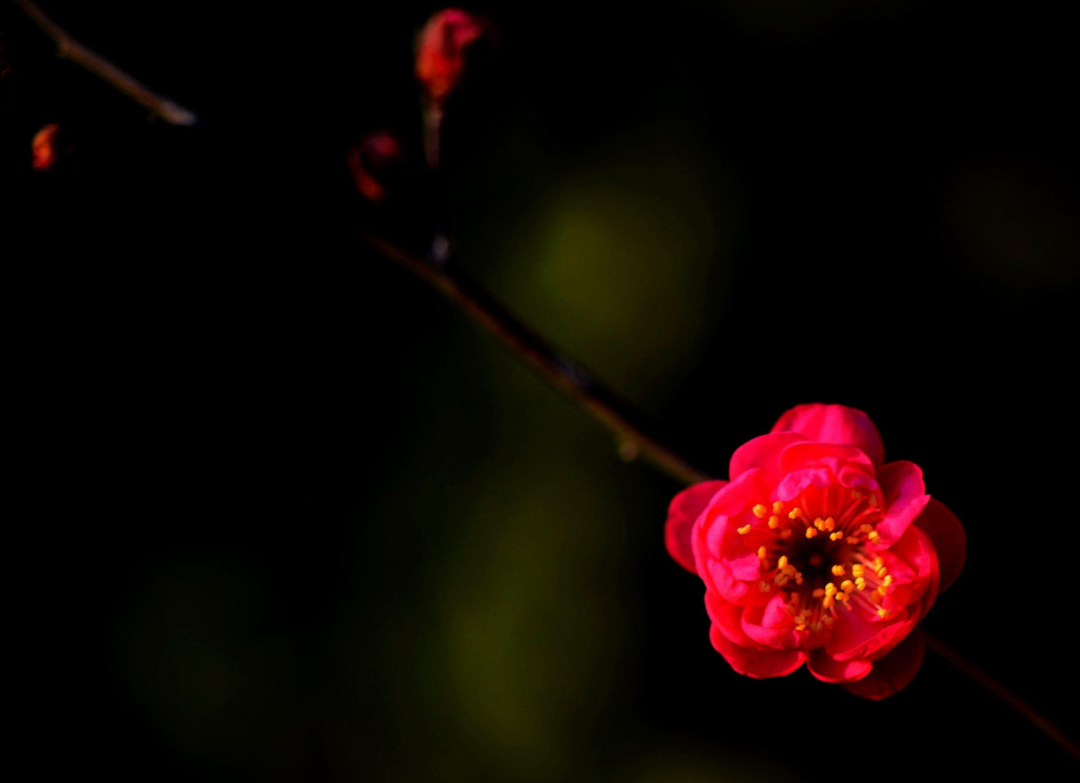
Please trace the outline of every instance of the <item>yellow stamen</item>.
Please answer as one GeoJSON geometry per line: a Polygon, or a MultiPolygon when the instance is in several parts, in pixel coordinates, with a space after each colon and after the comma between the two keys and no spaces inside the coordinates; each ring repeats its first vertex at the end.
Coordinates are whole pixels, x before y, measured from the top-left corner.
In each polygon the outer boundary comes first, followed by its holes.
{"type": "Polygon", "coordinates": [[[825,519],[824,525],[826,530],[833,531],[835,528],[835,519],[831,516],[825,519]]]}
{"type": "Polygon", "coordinates": [[[888,616],[889,612],[884,608],[880,608],[877,612],[878,616],[884,619],[888,616]]]}
{"type": "Polygon", "coordinates": [[[784,507],[784,503],[780,501],[775,501],[772,506],[772,510],[774,514],[778,514],[782,513],[784,507]]]}
{"type": "Polygon", "coordinates": [[[832,595],[836,593],[837,589],[834,583],[831,582],[826,584],[825,589],[825,594],[827,597],[832,595]]]}
{"type": "Polygon", "coordinates": [[[744,535],[748,533],[752,525],[748,524],[744,526],[737,529],[737,531],[740,535],[744,535]]]}
{"type": "Polygon", "coordinates": [[[798,518],[804,514],[800,508],[796,507],[788,515],[790,519],[794,520],[798,518]]]}
{"type": "Polygon", "coordinates": [[[829,609],[833,607],[835,603],[834,599],[832,595],[827,595],[823,600],[822,605],[824,609],[829,609]]]}
{"type": "Polygon", "coordinates": [[[841,584],[841,588],[845,593],[850,594],[855,591],[856,588],[854,583],[850,580],[844,580],[841,584]]]}
{"type": "Polygon", "coordinates": [[[805,536],[807,539],[811,539],[817,535],[817,530],[812,527],[807,527],[806,530],[805,536]]]}
{"type": "Polygon", "coordinates": [[[860,532],[867,533],[873,531],[873,526],[869,524],[863,524],[859,527],[860,532]]]}
{"type": "Polygon", "coordinates": [[[777,568],[782,569],[788,565],[789,560],[786,555],[782,555],[778,561],[777,568]]]}
{"type": "Polygon", "coordinates": [[[854,564],[852,567],[852,575],[856,577],[863,577],[865,572],[865,566],[861,564],[854,564]]]}
{"type": "Polygon", "coordinates": [[[860,591],[864,590],[866,586],[866,582],[864,577],[860,576],[855,579],[856,588],[860,591]]]}
{"type": "Polygon", "coordinates": [[[753,507],[752,511],[757,518],[762,519],[767,515],[768,511],[767,506],[760,504],[758,504],[753,507]]]}
{"type": "Polygon", "coordinates": [[[879,578],[885,578],[888,573],[888,569],[883,566],[876,570],[876,573],[879,578]]]}
{"type": "Polygon", "coordinates": [[[871,531],[868,535],[868,539],[869,539],[871,543],[878,543],[880,539],[880,535],[875,531],[871,531]]]}
{"type": "Polygon", "coordinates": [[[893,579],[891,575],[884,576],[881,586],[884,587],[888,587],[892,583],[893,579]]]}
{"type": "Polygon", "coordinates": [[[763,545],[758,548],[757,555],[760,559],[765,559],[767,555],[767,548],[763,545]]]}
{"type": "Polygon", "coordinates": [[[837,531],[830,534],[830,541],[836,541],[843,538],[843,531],[837,531]]]}
{"type": "Polygon", "coordinates": [[[815,519],[813,523],[814,527],[820,530],[824,530],[825,524],[824,520],[820,517],[815,519]]]}
{"type": "Polygon", "coordinates": [[[769,528],[774,530],[778,528],[780,523],[779,517],[775,515],[769,517],[768,524],[767,522],[769,528]]]}
{"type": "Polygon", "coordinates": [[[845,569],[843,565],[832,565],[831,571],[834,576],[840,577],[845,575],[845,569]]]}

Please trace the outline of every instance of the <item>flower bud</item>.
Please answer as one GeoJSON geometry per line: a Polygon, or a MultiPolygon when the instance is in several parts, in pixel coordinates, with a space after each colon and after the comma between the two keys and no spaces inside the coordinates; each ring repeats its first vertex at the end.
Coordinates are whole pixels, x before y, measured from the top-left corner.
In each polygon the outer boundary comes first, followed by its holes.
{"type": "Polygon", "coordinates": [[[32,165],[33,169],[43,171],[52,168],[60,158],[60,142],[61,130],[59,125],[53,123],[45,126],[37,132],[31,143],[32,165]]]}
{"type": "Polygon", "coordinates": [[[442,104],[457,87],[463,76],[467,49],[487,32],[487,24],[463,10],[451,8],[439,12],[430,19],[418,36],[417,45],[416,78],[423,86],[429,100],[436,104],[442,104]]]}
{"type": "Polygon", "coordinates": [[[347,160],[357,190],[366,198],[374,202],[383,202],[388,194],[386,184],[387,175],[401,163],[404,156],[401,145],[393,136],[384,132],[376,132],[365,137],[360,143],[349,150],[347,160]]]}

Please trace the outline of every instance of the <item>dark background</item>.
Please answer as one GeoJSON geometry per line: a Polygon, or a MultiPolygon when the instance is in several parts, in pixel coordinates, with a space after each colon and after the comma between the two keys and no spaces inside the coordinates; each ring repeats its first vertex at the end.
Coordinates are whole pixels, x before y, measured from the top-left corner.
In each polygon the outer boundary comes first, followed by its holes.
{"type": "MultiPolygon", "coordinates": [[[[68,61],[9,2],[0,6],[0,259],[3,263],[13,486],[30,502],[8,521],[8,638],[18,745],[40,769],[156,780],[740,781],[966,776],[1041,779],[1075,772],[1068,755],[933,654],[912,686],[884,703],[863,702],[802,672],[764,683],[737,676],[709,646],[701,583],[668,560],[661,538],[666,505],[679,486],[644,465],[620,463],[609,436],[419,282],[353,241],[357,225],[418,244],[428,231],[429,203],[410,178],[377,208],[355,195],[345,162],[348,146],[375,129],[398,134],[419,168],[419,96],[411,75],[413,36],[436,5],[350,3],[41,2],[74,36],[202,117],[198,127],[169,127],[68,61]],[[52,122],[64,126],[71,148],[51,171],[30,169],[30,138],[52,122]]],[[[624,4],[482,4],[500,34],[449,111],[446,152],[462,263],[508,304],[652,415],[695,460],[725,476],[728,455],[796,402],[847,402],[871,413],[891,455],[922,465],[930,492],[954,509],[969,530],[969,566],[925,625],[1075,735],[1077,447],[1075,318],[1080,260],[1075,33],[1057,4],[831,0],[674,1],[633,10],[624,4]]]]}

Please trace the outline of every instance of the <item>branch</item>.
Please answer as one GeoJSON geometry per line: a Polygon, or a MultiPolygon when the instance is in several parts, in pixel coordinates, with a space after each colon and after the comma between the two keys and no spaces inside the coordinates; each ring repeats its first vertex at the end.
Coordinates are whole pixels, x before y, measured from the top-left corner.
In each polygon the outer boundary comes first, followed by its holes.
{"type": "Polygon", "coordinates": [[[926,633],[925,638],[928,647],[978,684],[999,698],[1075,758],[1080,760],[1080,748],[1052,723],[1002,684],[969,662],[953,649],[930,634],[926,633]]]}
{"type": "Polygon", "coordinates": [[[75,62],[170,124],[186,126],[193,124],[199,120],[196,115],[165,97],[157,94],[117,67],[81,44],[55,23],[34,3],[29,0],[13,0],[56,45],[58,56],[75,62]]]}
{"type": "Polygon", "coordinates": [[[514,351],[520,359],[546,380],[577,403],[619,439],[619,453],[626,459],[641,457],[671,477],[686,484],[698,483],[712,478],[709,474],[694,467],[657,437],[630,404],[588,375],[584,369],[567,358],[500,304],[476,282],[449,263],[435,264],[412,255],[380,238],[361,232],[360,238],[385,256],[411,271],[460,307],[471,319],[514,351]]]}

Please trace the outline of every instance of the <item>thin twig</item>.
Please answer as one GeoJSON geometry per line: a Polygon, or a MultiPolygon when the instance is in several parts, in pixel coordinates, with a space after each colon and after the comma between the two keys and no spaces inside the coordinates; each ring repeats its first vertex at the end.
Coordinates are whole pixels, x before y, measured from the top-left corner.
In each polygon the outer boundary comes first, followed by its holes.
{"type": "Polygon", "coordinates": [[[193,124],[199,120],[196,115],[167,98],[157,94],[117,67],[81,44],[55,23],[34,3],[29,0],[14,0],[39,28],[55,42],[58,56],[75,62],[170,124],[184,126],[193,124]]]}
{"type": "Polygon", "coordinates": [[[981,686],[999,698],[1074,757],[1080,761],[1080,747],[1065,735],[1060,729],[998,681],[972,664],[946,644],[929,634],[925,634],[928,647],[981,686]]]}
{"type": "Polygon", "coordinates": [[[513,350],[519,358],[550,383],[579,404],[591,415],[616,435],[620,442],[620,453],[626,457],[640,456],[671,477],[686,484],[698,483],[709,479],[709,474],[694,467],[656,436],[648,433],[652,429],[629,403],[595,380],[581,367],[568,359],[501,305],[477,283],[450,263],[437,265],[412,255],[380,238],[362,233],[361,238],[384,255],[413,272],[461,308],[470,318],[513,350]]]}

